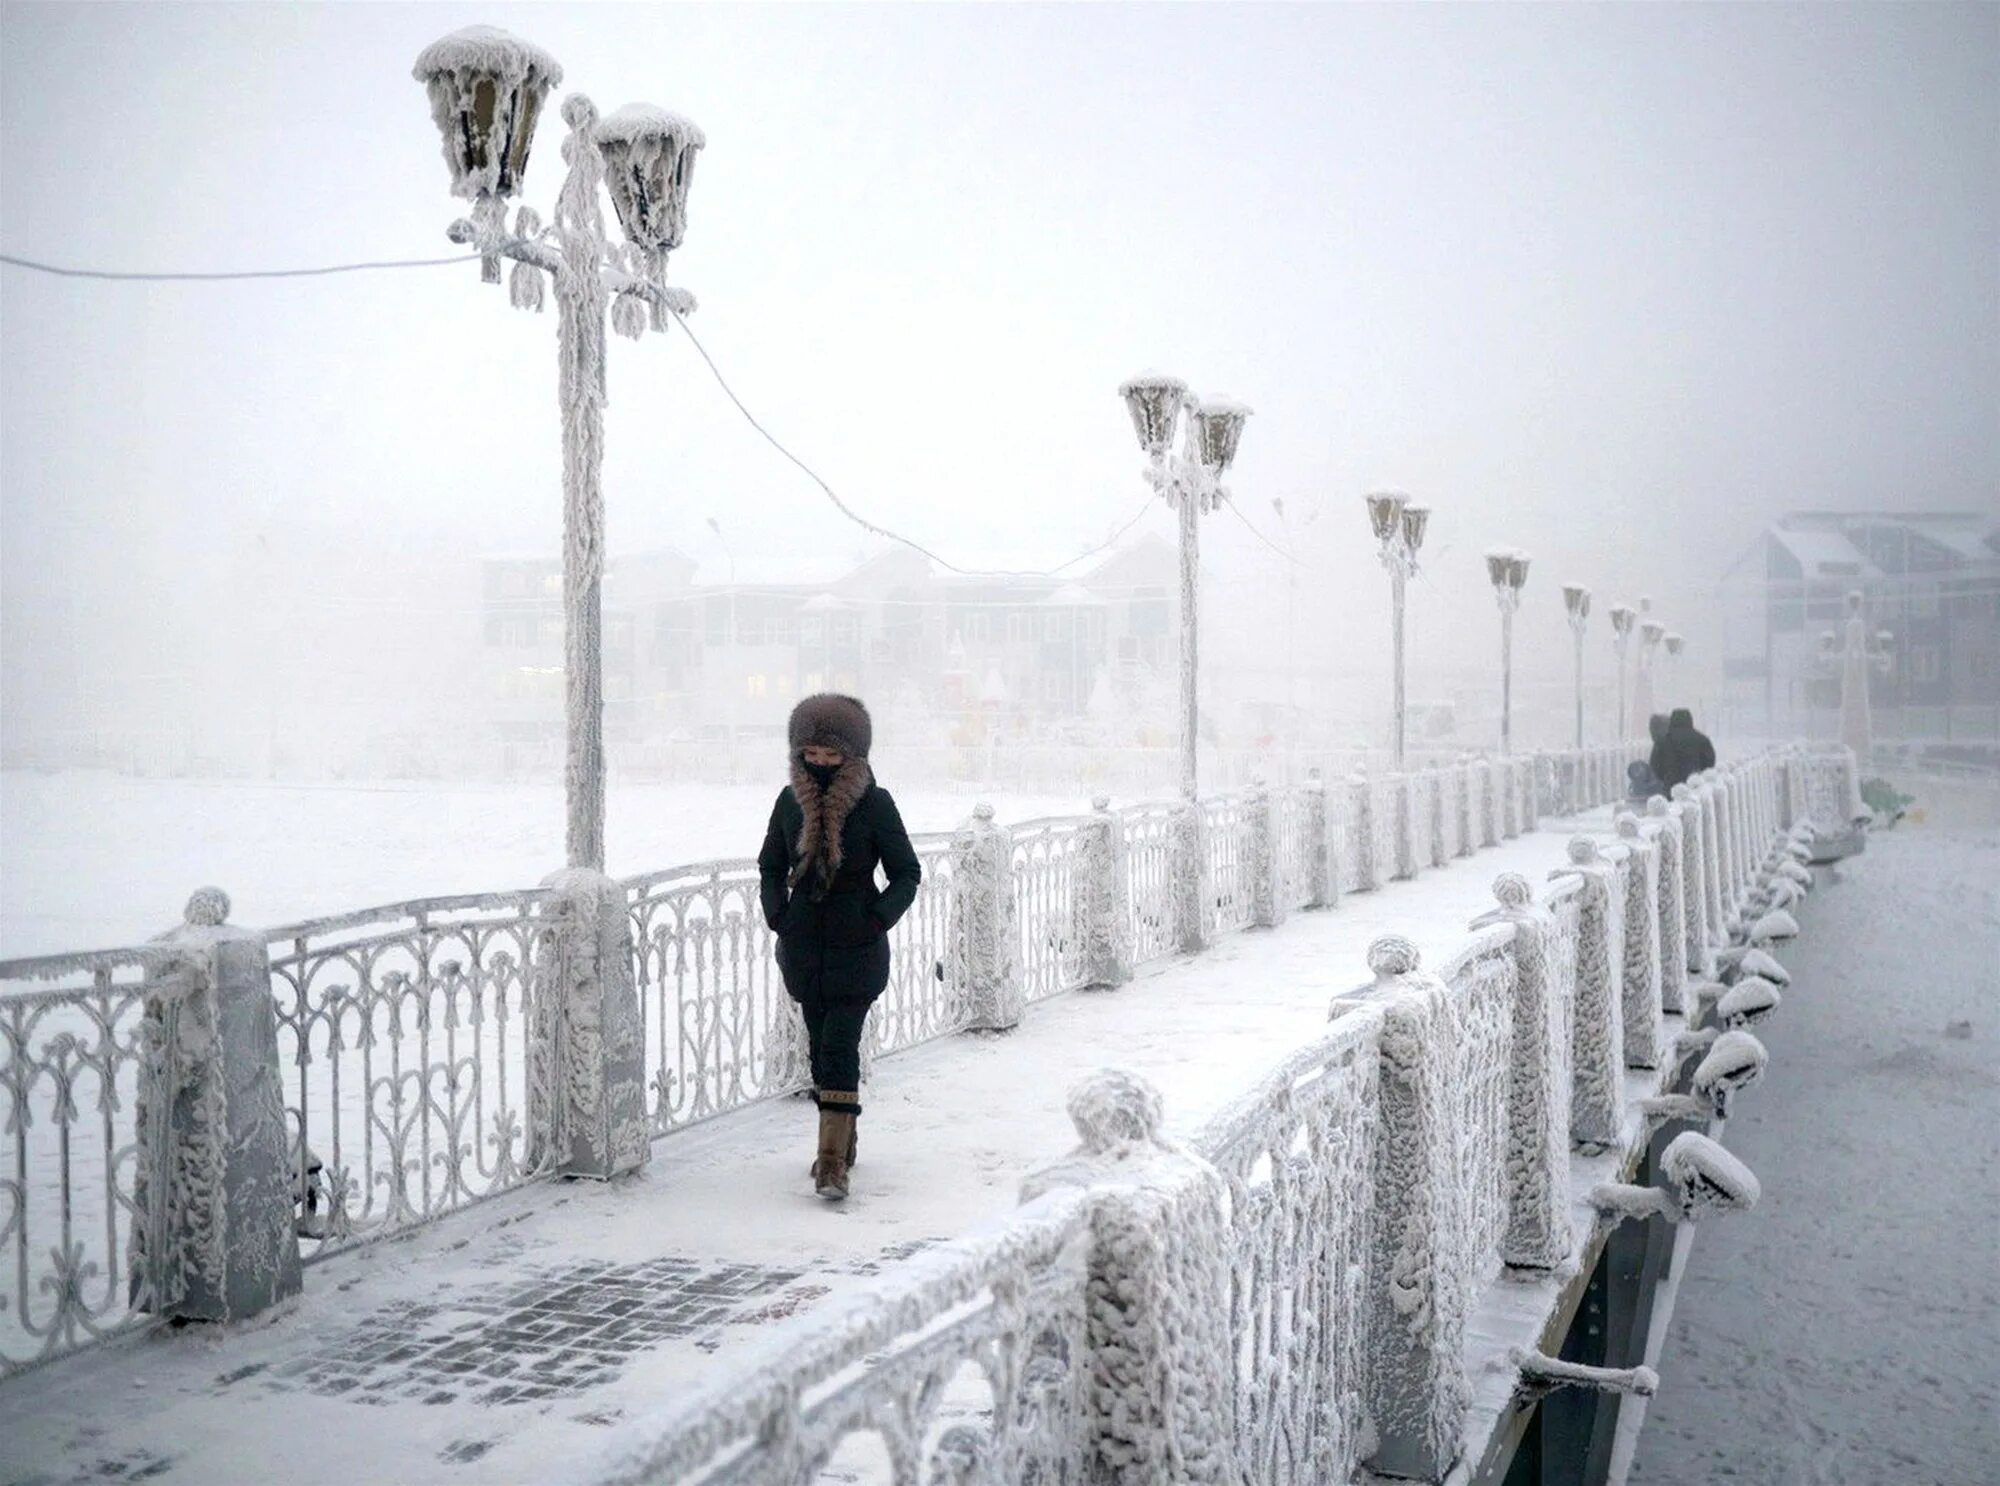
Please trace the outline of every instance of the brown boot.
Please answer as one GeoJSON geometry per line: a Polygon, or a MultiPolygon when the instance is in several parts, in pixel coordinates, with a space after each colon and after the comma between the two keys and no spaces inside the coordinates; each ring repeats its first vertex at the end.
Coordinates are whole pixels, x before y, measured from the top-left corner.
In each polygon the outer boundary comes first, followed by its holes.
{"type": "MultiPolygon", "coordinates": [[[[850,1129],[849,1133],[846,1158],[846,1164],[850,1169],[856,1165],[858,1157],[858,1119],[850,1129]]],[[[817,1156],[808,1174],[817,1176],[818,1168],[817,1156]]],[[[819,1092],[816,1088],[811,1093],[816,1105],[818,1104],[819,1092]]]]}
{"type": "Polygon", "coordinates": [[[852,1113],[838,1113],[822,1108],[819,1132],[819,1153],[814,1165],[813,1174],[817,1194],[826,1200],[838,1202],[849,1194],[848,1164],[846,1154],[853,1137],[855,1117],[852,1113]]]}

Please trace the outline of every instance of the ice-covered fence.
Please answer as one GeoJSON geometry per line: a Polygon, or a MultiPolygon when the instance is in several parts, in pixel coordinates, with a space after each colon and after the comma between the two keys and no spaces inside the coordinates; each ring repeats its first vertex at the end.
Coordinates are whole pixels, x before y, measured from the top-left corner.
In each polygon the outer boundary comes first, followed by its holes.
{"type": "Polygon", "coordinates": [[[1175,868],[1174,818],[1171,806],[1151,804],[1129,808],[1121,812],[1129,869],[1128,912],[1131,924],[1134,960],[1141,963],[1173,954],[1177,946],[1171,894],[1175,868]]]}
{"type": "Polygon", "coordinates": [[[1252,921],[1253,888],[1250,878],[1252,819],[1250,797],[1240,793],[1211,798],[1202,802],[1205,819],[1204,843],[1208,860],[1207,938],[1247,927],[1252,921]]]}
{"type": "Polygon", "coordinates": [[[1084,844],[1092,823],[1088,816],[1033,821],[1012,827],[1012,886],[1020,949],[1019,964],[1026,1000],[1039,1000],[1077,988],[1084,983],[1085,895],[1078,880],[1084,844]]]}
{"type": "Polygon", "coordinates": [[[6,1159],[0,1170],[0,1342],[0,1379],[147,1320],[157,1300],[171,1299],[177,1280],[166,1207],[166,1183],[142,1181],[141,1170],[164,1171],[168,1156],[165,1121],[147,1118],[144,1091],[180,1087],[182,1015],[205,991],[202,959],[166,947],[0,962],[0,1091],[6,1159]]]}
{"type": "Polygon", "coordinates": [[[1331,1034],[1303,1049],[1205,1127],[1194,1145],[1222,1174],[1229,1193],[1222,1232],[1229,1275],[1230,1334],[1238,1341],[1231,1358],[1241,1479],[1267,1483],[1311,1483],[1346,1480],[1359,1459],[1363,1431],[1368,1334],[1364,1282],[1373,1199],[1380,1017],[1363,1013],[1342,1020],[1331,1034]]]}
{"type": "Polygon", "coordinates": [[[554,893],[539,890],[411,901],[267,930],[283,1092],[301,1202],[300,1228],[310,1262],[355,1242],[408,1228],[547,1173],[557,1160],[553,1076],[555,1040],[546,999],[565,911],[554,893]]]}
{"type": "Polygon", "coordinates": [[[797,1320],[771,1329],[734,1369],[721,1372],[652,1419],[641,1420],[589,1474],[594,1486],[787,1486],[816,1479],[874,1479],[912,1486],[944,1481],[1057,1482],[1087,1480],[1093,1436],[1084,1427],[1086,1297],[1092,1229],[1090,1199],[1076,1190],[1049,1193],[982,1232],[936,1247],[797,1320]]]}

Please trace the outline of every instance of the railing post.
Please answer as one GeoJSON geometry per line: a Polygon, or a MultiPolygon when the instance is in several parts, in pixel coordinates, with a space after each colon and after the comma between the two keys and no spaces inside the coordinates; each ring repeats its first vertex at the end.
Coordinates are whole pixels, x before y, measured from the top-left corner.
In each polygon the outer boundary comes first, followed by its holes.
{"type": "Polygon", "coordinates": [[[1225,1262],[1224,1181],[1211,1164],[1164,1138],[1160,1093],[1138,1076],[1109,1068],[1089,1076],[1071,1091],[1067,1107],[1081,1144],[1066,1160],[1032,1174],[1022,1186],[1023,1203],[1062,1188],[1085,1188],[1093,1198],[1084,1342],[1084,1400],[1091,1451],[1087,1480],[1130,1486],[1169,1482],[1232,1486],[1238,1481],[1228,1269],[1225,1262]]]}
{"type": "Polygon", "coordinates": [[[1306,856],[1309,879],[1304,899],[1306,908],[1323,908],[1335,906],[1339,901],[1341,880],[1337,836],[1328,806],[1325,782],[1318,768],[1309,769],[1305,790],[1306,829],[1306,856]]]}
{"type": "Polygon", "coordinates": [[[1079,889],[1083,902],[1084,983],[1106,988],[1122,985],[1131,979],[1134,949],[1130,902],[1130,875],[1123,820],[1111,811],[1108,797],[1100,795],[1093,799],[1093,813],[1083,845],[1083,880],[1079,889]]]}
{"type": "Polygon", "coordinates": [[[1545,761],[1545,755],[1540,755],[1523,762],[1523,817],[1520,826],[1525,833],[1538,830],[1542,811],[1541,789],[1538,777],[1545,761]]]}
{"type": "Polygon", "coordinates": [[[1618,836],[1628,852],[1624,866],[1625,885],[1622,983],[1623,1003],[1623,1058],[1626,1067],[1645,1069],[1657,1068],[1661,1057],[1662,1011],[1660,923],[1658,917],[1658,848],[1636,814],[1625,809],[1617,818],[1618,836]]]}
{"type": "Polygon", "coordinates": [[[1274,928],[1284,920],[1285,912],[1274,798],[1263,775],[1255,777],[1248,799],[1248,857],[1251,927],[1274,928]]]}
{"type": "Polygon", "coordinates": [[[1682,1013],[1691,939],[1686,918],[1688,896],[1685,883],[1684,836],[1680,807],[1669,803],[1664,797],[1655,794],[1647,802],[1648,817],[1658,829],[1659,872],[1657,887],[1657,906],[1661,1007],[1664,1012],[1682,1013]]]}
{"type": "Polygon", "coordinates": [[[1356,883],[1358,891],[1367,891],[1381,886],[1381,864],[1376,862],[1373,795],[1371,783],[1365,775],[1357,773],[1349,778],[1351,820],[1353,820],[1357,859],[1356,883]]]}
{"type": "Polygon", "coordinates": [[[624,890],[615,880],[592,868],[568,868],[549,875],[542,883],[558,897],[558,943],[553,983],[544,982],[530,1050],[530,1082],[541,1083],[554,1116],[553,1129],[543,1133],[552,1141],[556,1172],[566,1176],[607,1179],[644,1167],[651,1149],[645,1105],[643,1028],[633,970],[630,918],[624,890]]]}
{"type": "Polygon", "coordinates": [[[1375,1202],[1370,1250],[1365,1263],[1368,1315],[1367,1411],[1377,1434],[1368,1466],[1378,1474],[1429,1482],[1441,1482],[1452,1467],[1470,1397],[1463,1342],[1470,1290],[1454,1269],[1460,1223],[1458,1141],[1451,1124],[1451,1061],[1444,1008],[1448,990],[1437,976],[1422,971],[1418,949],[1407,940],[1387,935],[1370,944],[1368,962],[1375,984],[1343,999],[1381,1006],[1379,1117],[1373,1155],[1375,1202]]]}
{"type": "Polygon", "coordinates": [[[1672,788],[1672,802],[1678,808],[1682,833],[1682,859],[1684,906],[1684,930],[1686,937],[1686,970],[1691,975],[1705,978],[1711,966],[1709,918],[1708,862],[1704,839],[1703,814],[1698,794],[1690,784],[1682,783],[1672,788]]]}
{"type": "Polygon", "coordinates": [[[1390,775],[1390,807],[1394,813],[1395,866],[1394,875],[1399,881],[1416,875],[1417,867],[1414,835],[1414,802],[1411,777],[1406,771],[1390,775]]]}
{"type": "Polygon", "coordinates": [[[1020,1023],[1025,1007],[1025,988],[1020,969],[1020,951],[1012,877],[1012,832],[996,824],[992,805],[981,801],[954,837],[954,891],[959,920],[955,943],[967,1007],[966,1030],[1009,1031],[1020,1023]]]}
{"type": "Polygon", "coordinates": [[[1206,812],[1199,800],[1181,800],[1171,807],[1173,850],[1172,858],[1174,918],[1178,952],[1185,954],[1199,953],[1208,947],[1211,937],[1209,906],[1212,899],[1206,812]]]}
{"type": "Polygon", "coordinates": [[[1502,1261],[1514,1268],[1553,1270],[1568,1260],[1572,1241],[1568,1177],[1570,1154],[1570,1048],[1567,1032],[1567,987],[1555,984],[1548,952],[1549,915],[1535,903],[1529,881],[1518,873],[1502,873],[1492,885],[1498,908],[1472,921],[1473,929],[1504,922],[1515,928],[1510,951],[1516,972],[1508,1105],[1508,1213],[1502,1239],[1502,1261]]]}
{"type": "Polygon", "coordinates": [[[292,1161],[281,1088],[269,959],[262,935],[226,924],[231,902],[220,888],[202,887],[189,897],[182,925],[154,939],[184,953],[200,967],[193,990],[149,1000],[142,1034],[153,1055],[141,1058],[137,1099],[136,1210],[158,1214],[159,1223],[134,1222],[132,1294],[158,1316],[223,1322],[246,1319],[301,1292],[301,1267],[295,1225],[292,1161]],[[165,1241],[163,1254],[145,1251],[155,1238],[165,1241]]]}
{"type": "Polygon", "coordinates": [[[1445,772],[1440,768],[1433,768],[1422,773],[1423,785],[1430,802],[1429,819],[1430,829],[1428,847],[1430,863],[1433,867],[1444,867],[1449,859],[1445,846],[1444,812],[1446,807],[1444,780],[1445,772]]]}
{"type": "Polygon", "coordinates": [[[1454,805],[1459,827],[1459,856],[1471,856],[1478,847],[1471,804],[1471,771],[1474,766],[1469,762],[1462,761],[1450,767],[1453,783],[1454,805]]]}
{"type": "Polygon", "coordinates": [[[1500,840],[1500,804],[1496,796],[1499,792],[1496,787],[1495,770],[1490,760],[1480,759],[1471,766],[1482,771],[1484,787],[1482,791],[1480,819],[1480,845],[1487,847],[1497,846],[1500,840]]]}
{"type": "Polygon", "coordinates": [[[1610,1148],[1622,1138],[1623,1030],[1622,1026],[1623,896],[1616,869],[1589,838],[1577,837],[1569,845],[1570,866],[1550,873],[1551,880],[1573,875],[1581,879],[1575,996],[1572,1013],[1572,1070],[1571,1139],[1585,1148],[1610,1148]]]}
{"type": "Polygon", "coordinates": [[[1503,758],[1492,766],[1501,794],[1499,818],[1500,833],[1503,839],[1516,838],[1520,832],[1520,810],[1517,767],[1514,758],[1503,758]]]}

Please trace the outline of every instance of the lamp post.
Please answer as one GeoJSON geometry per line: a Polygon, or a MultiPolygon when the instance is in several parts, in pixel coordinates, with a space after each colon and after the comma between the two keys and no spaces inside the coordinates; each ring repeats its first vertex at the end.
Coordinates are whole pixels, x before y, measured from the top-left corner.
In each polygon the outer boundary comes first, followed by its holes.
{"type": "Polygon", "coordinates": [[[563,441],[567,859],[572,867],[603,868],[604,800],[602,645],[603,508],[601,487],[606,325],[633,339],[694,308],[693,296],[665,284],[666,256],[683,241],[691,170],[705,137],[692,122],[649,105],[627,105],[602,120],[586,95],[572,93],[563,103],[565,178],[548,228],[531,208],[521,207],[509,232],[505,201],[519,193],[540,108],[563,74],[548,53],[497,28],[475,25],[447,35],[420,53],[412,72],[426,87],[452,178],[451,194],[472,201],[471,217],[451,223],[447,236],[482,253],[482,281],[498,284],[502,256],[514,260],[508,291],[514,307],[541,310],[547,273],[557,300],[558,397],[563,441]],[[613,246],[604,237],[600,188],[608,190],[628,244],[613,246]]]}
{"type": "MultiPolygon", "coordinates": [[[[1644,740],[1649,736],[1650,719],[1654,712],[1656,691],[1654,679],[1658,650],[1665,633],[1665,626],[1657,620],[1642,617],[1640,624],[1641,645],[1634,691],[1631,733],[1634,738],[1644,740]]],[[[1649,601],[1642,599],[1642,616],[1649,601]]]]}
{"type": "MultiPolygon", "coordinates": [[[[1663,639],[1666,661],[1664,671],[1667,688],[1671,696],[1678,698],[1680,694],[1681,673],[1680,660],[1684,647],[1684,638],[1677,632],[1667,630],[1663,639]]],[[[1680,705],[1679,700],[1672,705],[1680,705]]]]}
{"type": "Polygon", "coordinates": [[[1181,790],[1185,799],[1194,800],[1197,789],[1198,666],[1198,518],[1229,498],[1220,481],[1233,462],[1250,409],[1227,400],[1197,400],[1179,379],[1149,373],[1127,381],[1119,388],[1148,461],[1143,476],[1179,517],[1181,632],[1180,662],[1181,790]],[[1177,426],[1183,435],[1181,453],[1170,452],[1177,426]]]}
{"type": "Polygon", "coordinates": [[[1840,741],[1853,751],[1858,762],[1866,764],[1872,751],[1872,716],[1869,692],[1870,672],[1887,675],[1893,668],[1893,634],[1884,628],[1870,635],[1862,614],[1863,596],[1859,589],[1848,592],[1844,640],[1837,642],[1831,631],[1821,633],[1819,659],[1822,676],[1838,670],[1841,698],[1840,741]]]}
{"type": "Polygon", "coordinates": [[[1573,634],[1574,646],[1575,710],[1575,747],[1580,751],[1584,745],[1584,636],[1591,603],[1591,594],[1588,588],[1571,584],[1562,588],[1568,622],[1573,634]]]}
{"type": "Polygon", "coordinates": [[[1637,618],[1636,612],[1630,605],[1616,604],[1608,611],[1613,631],[1613,643],[1617,658],[1617,710],[1614,734],[1620,743],[1629,741],[1629,717],[1627,711],[1627,664],[1631,637],[1637,618]]]}
{"type": "Polygon", "coordinates": [[[1395,765],[1401,771],[1406,757],[1406,719],[1405,620],[1407,580],[1417,571],[1417,556],[1422,544],[1431,509],[1410,503],[1408,495],[1397,492],[1378,492],[1365,497],[1371,528],[1380,545],[1379,558],[1392,577],[1393,748],[1395,765]]]}
{"type": "Polygon", "coordinates": [[[1517,611],[1531,560],[1528,554],[1515,550],[1504,549],[1487,552],[1486,557],[1489,578],[1494,588],[1501,616],[1502,640],[1502,710],[1501,727],[1503,755],[1511,755],[1511,696],[1513,619],[1517,611]]]}

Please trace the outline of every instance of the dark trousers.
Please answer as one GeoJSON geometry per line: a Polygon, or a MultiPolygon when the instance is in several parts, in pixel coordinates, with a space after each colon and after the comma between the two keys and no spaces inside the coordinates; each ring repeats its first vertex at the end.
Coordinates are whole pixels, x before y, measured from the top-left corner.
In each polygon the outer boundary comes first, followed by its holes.
{"type": "Polygon", "coordinates": [[[859,1114],[860,1045],[869,1008],[866,1004],[846,1004],[818,1001],[801,1004],[810,1044],[811,1070],[821,1109],[859,1114]]]}

